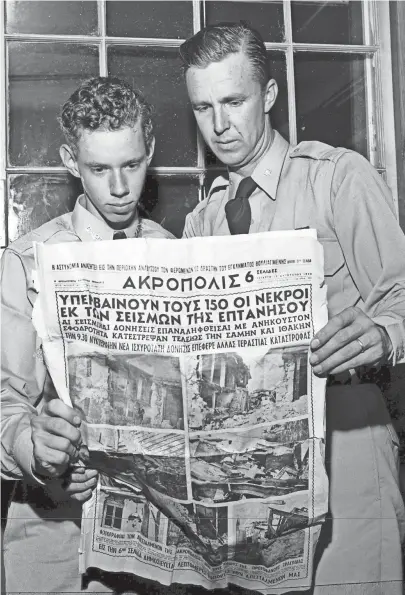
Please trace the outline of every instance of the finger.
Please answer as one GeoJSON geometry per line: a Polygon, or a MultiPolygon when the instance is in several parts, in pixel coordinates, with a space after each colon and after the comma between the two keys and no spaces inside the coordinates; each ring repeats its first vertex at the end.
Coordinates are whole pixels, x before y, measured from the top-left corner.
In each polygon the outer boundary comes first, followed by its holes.
{"type": "Polygon", "coordinates": [[[74,474],[82,476],[84,476],[86,471],[86,468],[80,465],[79,466],[71,467],[69,471],[69,476],[71,476],[74,474]]]}
{"type": "Polygon", "coordinates": [[[346,309],[339,314],[333,317],[314,337],[311,342],[310,347],[312,351],[315,351],[324,345],[337,333],[342,329],[353,323],[359,314],[360,310],[354,307],[346,309]]]}
{"type": "Polygon", "coordinates": [[[93,491],[90,489],[82,493],[73,494],[69,497],[72,497],[70,498],[77,501],[83,503],[87,501],[91,498],[93,491]]]}
{"type": "Polygon", "coordinates": [[[93,478],[83,483],[79,482],[80,483],[73,482],[67,483],[65,484],[65,488],[67,493],[82,493],[88,490],[92,490],[96,487],[97,483],[97,478],[93,478]]]}
{"type": "Polygon", "coordinates": [[[82,421],[81,417],[82,417],[78,411],[64,403],[62,400],[57,398],[58,399],[53,399],[46,404],[43,411],[46,414],[53,417],[61,418],[76,427],[80,426],[82,421]]]}
{"type": "Polygon", "coordinates": [[[80,447],[79,454],[79,460],[86,464],[90,461],[90,453],[88,448],[85,444],[81,444],[80,447]]]}
{"type": "Polygon", "coordinates": [[[365,349],[364,341],[366,341],[363,326],[359,322],[355,322],[340,330],[321,347],[311,354],[309,359],[310,365],[316,365],[317,363],[321,363],[332,355],[345,347],[349,347],[350,357],[357,355],[358,350],[362,349],[357,340],[360,336],[365,349]]]}
{"type": "MultiPolygon", "coordinates": [[[[69,459],[77,455],[77,449],[73,443],[67,438],[61,436],[44,433],[41,437],[40,443],[52,451],[59,451],[68,455],[69,459]]],[[[38,438],[33,436],[34,444],[38,444],[39,442],[38,438]]]]}
{"type": "Polygon", "coordinates": [[[313,366],[314,373],[319,376],[324,376],[333,372],[332,371],[341,366],[346,370],[353,368],[359,365],[363,365],[369,358],[367,353],[362,351],[359,343],[353,342],[332,354],[327,358],[321,362],[313,366]]]}
{"type": "MultiPolygon", "coordinates": [[[[364,354],[361,355],[348,362],[346,362],[340,365],[330,369],[330,374],[338,374],[346,371],[350,369],[354,369],[359,368],[364,365],[371,366],[375,365],[379,363],[379,358],[377,357],[371,358],[369,355],[368,360],[366,365],[364,362],[364,354]]],[[[370,353],[371,349],[367,352],[370,353]]]]}
{"type": "Polygon", "coordinates": [[[39,423],[41,423],[43,428],[48,434],[52,434],[56,436],[59,436],[68,440],[73,444],[80,444],[81,440],[81,434],[80,430],[72,425],[67,421],[62,418],[58,417],[49,417],[41,420],[39,423]]]}
{"type": "Polygon", "coordinates": [[[87,481],[95,479],[97,480],[98,474],[99,473],[95,470],[85,470],[83,467],[83,472],[79,471],[80,468],[76,469],[71,473],[70,478],[72,482],[79,483],[84,483],[87,481]]]}

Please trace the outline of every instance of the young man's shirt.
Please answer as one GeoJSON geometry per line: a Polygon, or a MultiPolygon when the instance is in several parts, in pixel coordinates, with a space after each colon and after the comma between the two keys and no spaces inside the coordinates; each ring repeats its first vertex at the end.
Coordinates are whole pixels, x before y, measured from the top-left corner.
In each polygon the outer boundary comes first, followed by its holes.
{"type": "MultiPolygon", "coordinates": [[[[343,148],[334,148],[319,142],[303,142],[294,148],[275,131],[274,141],[251,175],[258,186],[249,199],[252,215],[250,233],[311,227],[317,229],[318,237],[324,248],[325,266],[325,278],[328,288],[328,306],[331,317],[349,306],[358,306],[378,324],[386,328],[393,346],[392,364],[405,359],[405,238],[394,215],[394,206],[390,192],[381,177],[365,158],[354,152],[343,148]]],[[[234,197],[241,177],[230,171],[229,178],[219,177],[214,181],[207,199],[201,203],[187,216],[183,237],[226,235],[230,234],[225,213],[225,204],[234,197]]]]}
{"type": "MultiPolygon", "coordinates": [[[[7,479],[19,479],[23,477],[23,471],[32,477],[31,468],[32,449],[30,419],[31,415],[36,413],[44,400],[51,398],[55,393],[42,357],[41,342],[32,324],[31,316],[37,293],[33,284],[32,273],[34,265],[33,241],[49,244],[66,242],[112,240],[114,232],[105,222],[97,218],[84,208],[84,197],[80,196],[72,213],[65,214],[48,222],[14,242],[5,251],[2,258],[1,303],[1,318],[2,336],[1,355],[2,377],[2,476],[7,479]]],[[[142,219],[139,236],[151,238],[175,238],[172,234],[153,221],[142,219]]],[[[125,230],[128,237],[134,237],[139,230],[137,221],[125,230]]]]}

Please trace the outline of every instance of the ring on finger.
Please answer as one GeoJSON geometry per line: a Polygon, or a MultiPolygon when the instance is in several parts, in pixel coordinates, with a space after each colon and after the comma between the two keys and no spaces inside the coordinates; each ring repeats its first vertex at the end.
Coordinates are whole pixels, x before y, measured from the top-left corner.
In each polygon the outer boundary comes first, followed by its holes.
{"type": "Polygon", "coordinates": [[[359,344],[361,349],[360,354],[364,353],[365,349],[363,342],[358,338],[356,340],[359,344]]]}

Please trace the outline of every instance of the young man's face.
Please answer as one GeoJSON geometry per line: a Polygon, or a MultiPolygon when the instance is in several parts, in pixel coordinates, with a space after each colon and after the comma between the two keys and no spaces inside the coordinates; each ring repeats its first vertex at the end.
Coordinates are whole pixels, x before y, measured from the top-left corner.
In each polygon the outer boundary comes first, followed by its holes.
{"type": "Polygon", "coordinates": [[[205,140],[213,152],[223,163],[232,168],[239,169],[253,161],[271,134],[270,120],[267,116],[277,96],[277,87],[274,80],[270,80],[264,89],[254,76],[250,62],[243,52],[228,56],[220,62],[214,62],[203,68],[190,67],[185,75],[189,96],[198,125],[205,140]]]}
{"type": "Polygon", "coordinates": [[[81,179],[86,197],[88,210],[97,217],[104,220],[109,226],[115,229],[121,229],[127,227],[137,214],[137,207],[144,184],[147,169],[153,154],[153,146],[148,150],[145,144],[142,128],[140,122],[133,127],[126,127],[115,131],[103,130],[90,131],[83,130],[78,140],[76,154],[65,144],[61,149],[61,157],[66,166],[72,174],[81,179]]]}

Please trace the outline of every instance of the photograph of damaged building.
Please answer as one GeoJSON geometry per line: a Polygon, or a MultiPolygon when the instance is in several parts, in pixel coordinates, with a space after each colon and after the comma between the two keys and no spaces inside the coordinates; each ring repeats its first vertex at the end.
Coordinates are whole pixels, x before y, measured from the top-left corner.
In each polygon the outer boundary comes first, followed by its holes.
{"type": "Polygon", "coordinates": [[[228,428],[246,425],[251,425],[299,416],[308,415],[307,386],[308,377],[307,370],[308,349],[301,346],[273,349],[258,359],[249,361],[240,354],[235,352],[210,354],[198,356],[195,371],[197,389],[189,394],[189,428],[197,430],[207,430],[228,428]]]}
{"type": "Polygon", "coordinates": [[[308,423],[307,418],[270,426],[261,426],[243,431],[236,431],[203,433],[190,436],[190,464],[193,498],[198,501],[217,503],[284,495],[308,489],[308,479],[310,460],[310,441],[308,437],[308,423]]]}
{"type": "Polygon", "coordinates": [[[139,426],[173,429],[184,429],[181,377],[179,359],[175,357],[154,355],[103,354],[90,353],[78,356],[68,356],[69,385],[70,396],[73,404],[84,412],[88,423],[139,426]]]}
{"type": "Polygon", "coordinates": [[[126,494],[124,491],[115,491],[110,489],[104,490],[102,489],[99,494],[98,506],[99,506],[102,527],[125,532],[139,532],[146,538],[154,542],[169,546],[172,545],[177,545],[181,536],[181,529],[151,503],[147,501],[143,495],[126,494]]]}
{"type": "Polygon", "coordinates": [[[246,516],[244,508],[236,518],[234,543],[229,548],[229,557],[242,563],[263,565],[269,567],[289,559],[300,557],[304,555],[305,536],[304,529],[308,524],[308,508],[295,506],[290,510],[274,507],[267,507],[264,518],[254,520],[246,516]]]}
{"type": "Polygon", "coordinates": [[[177,546],[190,547],[213,565],[217,565],[227,558],[227,534],[228,528],[227,513],[227,507],[207,508],[193,504],[167,503],[165,513],[157,506],[151,502],[141,493],[135,494],[125,488],[109,487],[109,483],[104,483],[105,487],[100,490],[97,501],[98,515],[101,520],[101,527],[127,532],[139,532],[147,539],[166,546],[177,546]]]}

